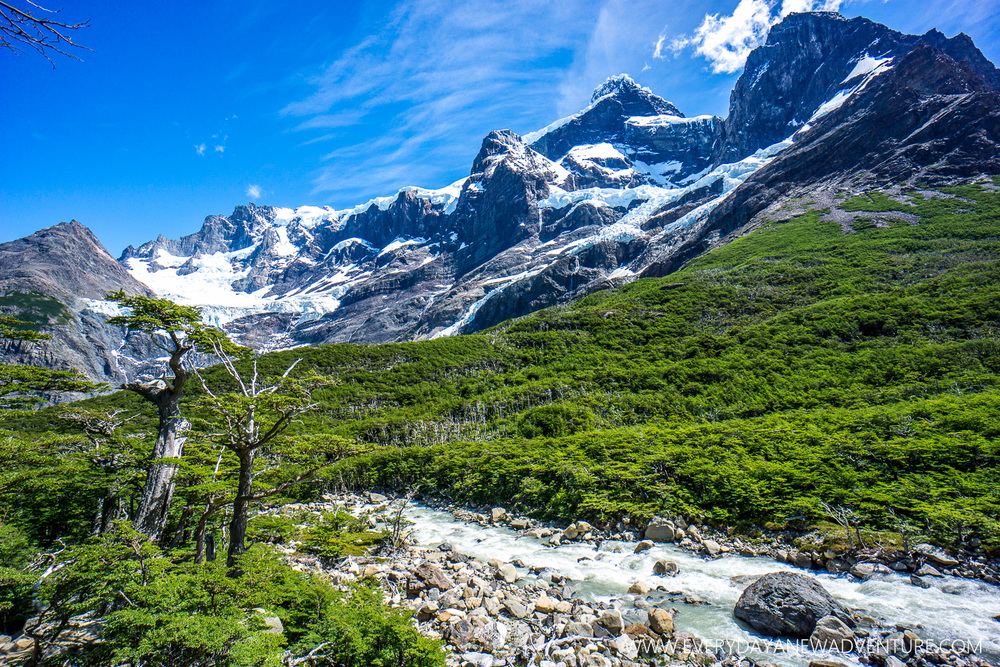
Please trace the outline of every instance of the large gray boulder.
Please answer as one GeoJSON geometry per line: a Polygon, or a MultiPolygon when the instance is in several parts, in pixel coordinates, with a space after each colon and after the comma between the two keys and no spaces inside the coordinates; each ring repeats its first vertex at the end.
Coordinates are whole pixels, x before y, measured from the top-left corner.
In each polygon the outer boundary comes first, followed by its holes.
{"type": "Polygon", "coordinates": [[[656,517],[650,523],[645,530],[644,539],[655,542],[672,542],[675,538],[675,525],[668,520],[656,517]]]}
{"type": "Polygon", "coordinates": [[[745,589],[738,601],[734,610],[735,616],[763,634],[771,636],[788,636],[806,639],[810,637],[820,619],[827,616],[835,616],[853,628],[854,622],[848,611],[827,592],[815,578],[791,572],[775,572],[764,575],[745,589]]]}

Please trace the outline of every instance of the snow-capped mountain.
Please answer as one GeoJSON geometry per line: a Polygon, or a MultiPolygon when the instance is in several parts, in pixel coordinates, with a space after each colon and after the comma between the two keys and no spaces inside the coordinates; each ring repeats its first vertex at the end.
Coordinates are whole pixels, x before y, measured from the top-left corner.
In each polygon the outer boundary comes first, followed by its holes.
{"type": "Polygon", "coordinates": [[[205,317],[256,349],[272,349],[310,343],[400,341],[470,332],[645,275],[665,275],[697,255],[753,227],[755,220],[805,192],[836,188],[856,191],[876,184],[919,179],[930,183],[1000,171],[999,73],[963,34],[949,40],[935,30],[921,37],[899,33],[865,19],[846,19],[834,13],[792,14],[772,29],[765,45],[752,52],[732,94],[729,117],[685,116],[677,107],[624,75],[611,77],[595,90],[588,108],[523,137],[504,129],[488,134],[466,178],[437,191],[414,187],[344,210],[307,206],[291,209],[239,205],[230,216],[209,216],[198,232],[174,241],[162,237],[124,252],[119,261],[133,278],[160,295],[204,308],[205,317]]]}

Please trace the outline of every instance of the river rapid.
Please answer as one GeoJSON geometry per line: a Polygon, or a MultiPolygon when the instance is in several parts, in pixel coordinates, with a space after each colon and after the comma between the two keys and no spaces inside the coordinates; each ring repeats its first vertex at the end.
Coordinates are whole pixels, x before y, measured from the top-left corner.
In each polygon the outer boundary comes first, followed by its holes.
{"type": "MultiPolygon", "coordinates": [[[[1000,623],[992,617],[1000,613],[1000,589],[980,581],[950,577],[930,578],[933,587],[925,589],[912,585],[907,574],[877,574],[864,582],[849,574],[834,575],[814,570],[806,571],[769,559],[733,555],[711,560],[671,544],[657,544],[650,550],[635,555],[635,542],[603,541],[596,550],[592,544],[571,542],[553,549],[546,540],[528,537],[506,527],[477,525],[456,520],[451,513],[420,505],[410,505],[405,516],[412,523],[411,541],[420,546],[432,547],[449,542],[455,550],[485,562],[493,558],[507,563],[519,559],[528,567],[518,569],[526,584],[538,580],[528,572],[532,568],[548,568],[571,579],[575,597],[592,602],[609,602],[621,607],[627,619],[633,613],[640,622],[646,617],[642,608],[630,612],[638,599],[627,592],[631,584],[642,579],[654,590],[642,598],[653,606],[677,607],[676,630],[690,631],[713,646],[728,642],[741,652],[760,655],[761,650],[747,647],[767,644],[768,660],[783,665],[804,665],[811,659],[834,656],[827,652],[806,650],[796,643],[775,641],[755,634],[733,617],[733,607],[748,582],[734,582],[733,576],[757,575],[780,570],[801,571],[817,578],[826,589],[847,606],[864,615],[916,630],[920,635],[935,642],[961,642],[992,663],[1000,662],[1000,623]],[[675,576],[654,576],[651,571],[656,560],[674,561],[680,568],[675,576]]],[[[845,654],[836,654],[837,661],[850,662],[845,654]]]]}

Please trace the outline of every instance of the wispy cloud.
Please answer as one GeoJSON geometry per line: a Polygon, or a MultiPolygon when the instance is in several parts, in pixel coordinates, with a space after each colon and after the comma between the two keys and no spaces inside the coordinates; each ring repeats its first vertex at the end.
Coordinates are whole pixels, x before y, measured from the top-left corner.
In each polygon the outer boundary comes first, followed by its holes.
{"type": "Polygon", "coordinates": [[[252,184],[247,187],[245,192],[246,196],[253,200],[259,200],[264,193],[260,185],[252,184]]]}
{"type": "Polygon", "coordinates": [[[652,56],[655,59],[664,59],[667,57],[663,50],[666,42],[666,31],[660,33],[654,46],[654,50],[652,56]]]}
{"type": "Polygon", "coordinates": [[[775,12],[776,5],[768,0],[740,0],[732,15],[706,14],[702,22],[692,34],[675,38],[670,45],[676,54],[688,47],[694,47],[695,53],[709,60],[715,73],[734,73],[743,67],[750,52],[765,42],[770,27],[787,15],[794,12],[821,11],[837,11],[843,0],[783,0],[779,11],[775,12]]]}
{"type": "Polygon", "coordinates": [[[214,151],[220,153],[224,153],[225,149],[225,145],[215,145],[214,147],[214,151]]]}
{"type": "Polygon", "coordinates": [[[448,0],[417,0],[393,10],[381,27],[345,50],[310,81],[313,93],[286,106],[282,113],[297,120],[295,131],[321,131],[323,135],[305,142],[339,140],[342,144],[328,154],[314,181],[316,191],[343,196],[383,193],[408,184],[436,186],[459,164],[469,164],[485,134],[499,125],[527,131],[535,128],[558,89],[567,54],[588,38],[598,0],[580,0],[561,3],[540,3],[535,0],[488,0],[472,3],[455,3],[448,0]]]}
{"type": "Polygon", "coordinates": [[[204,156],[206,151],[207,147],[205,143],[199,143],[201,144],[195,145],[195,149],[196,153],[200,156],[204,156]]]}

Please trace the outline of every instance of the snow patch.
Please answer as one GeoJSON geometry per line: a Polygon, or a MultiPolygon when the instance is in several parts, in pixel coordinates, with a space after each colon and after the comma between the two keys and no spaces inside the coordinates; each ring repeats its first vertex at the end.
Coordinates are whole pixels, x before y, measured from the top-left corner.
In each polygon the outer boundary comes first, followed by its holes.
{"type": "Polygon", "coordinates": [[[841,83],[847,83],[858,76],[867,75],[878,70],[888,70],[893,57],[880,58],[875,58],[866,52],[864,56],[857,61],[853,69],[841,83]]]}
{"type": "Polygon", "coordinates": [[[544,136],[564,126],[577,118],[582,114],[578,113],[557,120],[541,129],[527,134],[523,135],[523,139],[526,144],[533,144],[544,136]]]}
{"type": "Polygon", "coordinates": [[[578,160],[605,160],[614,159],[628,162],[626,156],[612,145],[608,143],[601,143],[590,145],[581,145],[571,148],[567,155],[578,160]]]}
{"type": "Polygon", "coordinates": [[[804,132],[818,119],[839,108],[852,96],[862,91],[876,77],[890,70],[892,58],[875,59],[866,54],[855,66],[843,83],[853,80],[860,76],[864,77],[860,82],[851,88],[845,89],[838,92],[829,100],[822,104],[799,131],[804,132]]]}
{"type": "Polygon", "coordinates": [[[379,252],[378,257],[380,257],[386,254],[407,246],[414,245],[419,245],[427,242],[427,239],[420,237],[412,239],[405,239],[401,237],[398,237],[386,246],[379,252]]]}
{"type": "Polygon", "coordinates": [[[648,116],[636,116],[630,117],[626,120],[626,124],[641,127],[673,126],[682,125],[691,125],[712,124],[714,116],[708,115],[703,115],[689,118],[665,114],[664,115],[648,116]]]}

